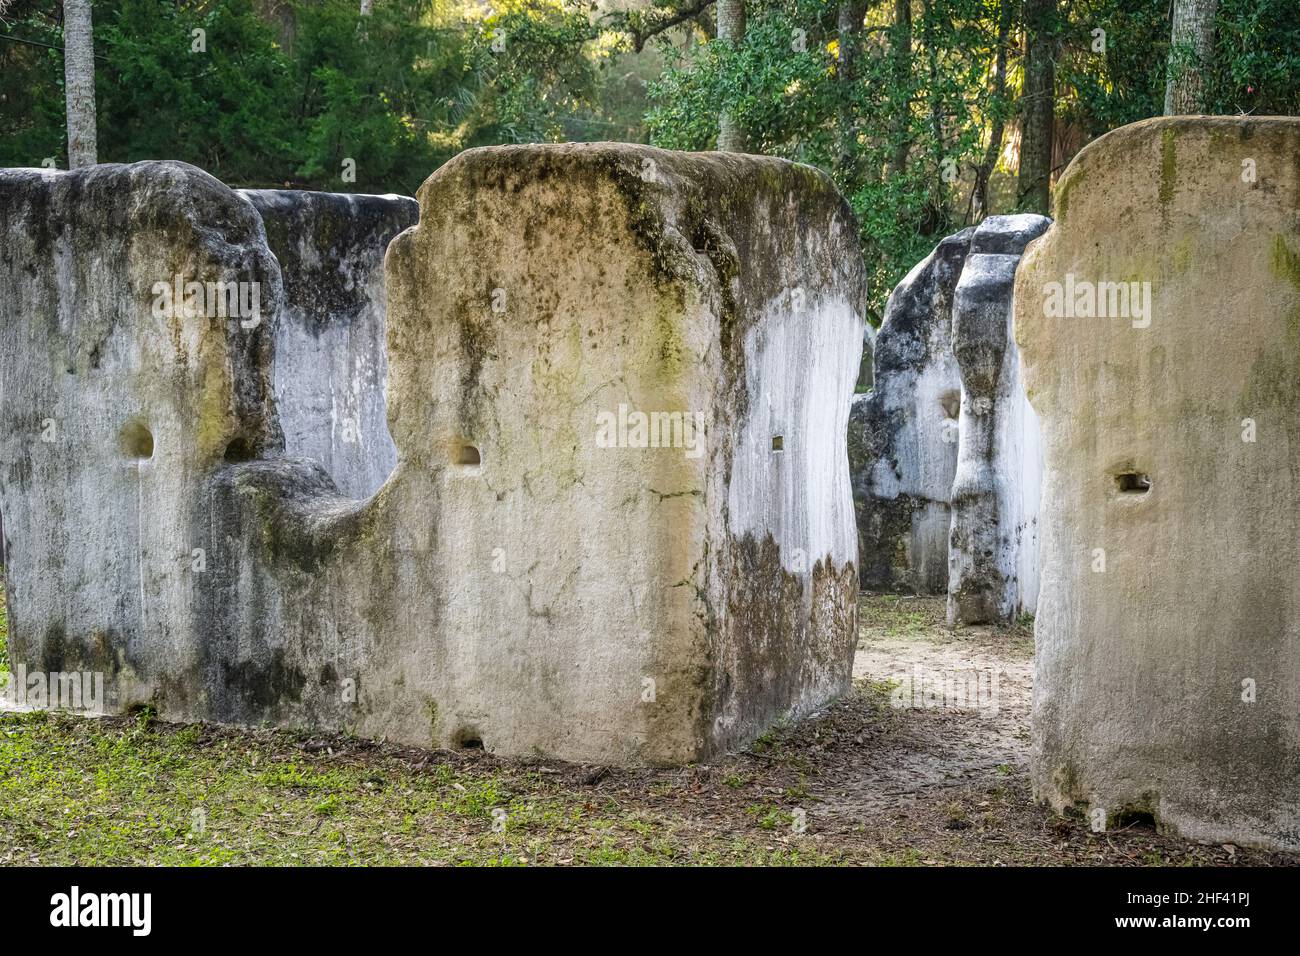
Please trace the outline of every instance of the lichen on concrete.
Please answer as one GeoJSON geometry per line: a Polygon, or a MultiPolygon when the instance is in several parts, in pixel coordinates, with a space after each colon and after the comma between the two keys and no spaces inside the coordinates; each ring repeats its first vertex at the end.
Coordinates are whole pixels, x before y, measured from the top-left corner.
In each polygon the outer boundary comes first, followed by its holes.
{"type": "Polygon", "coordinates": [[[1151,814],[1159,826],[1195,839],[1289,849],[1300,848],[1300,696],[1300,598],[1294,568],[1300,525],[1300,344],[1293,325],[1300,294],[1277,244],[1299,249],[1300,120],[1275,118],[1177,117],[1134,123],[1089,144],[1062,177],[1083,184],[1070,191],[1069,215],[1029,248],[1016,278],[1015,329],[1030,398],[1040,418],[1045,449],[1042,580],[1037,611],[1033,778],[1037,795],[1057,808],[1079,807],[1113,822],[1135,812],[1151,814]],[[1150,322],[1128,316],[1049,317],[1044,308],[1045,294],[1067,278],[1094,283],[1128,276],[1151,285],[1150,322]]]}
{"type": "Polygon", "coordinates": [[[276,190],[240,190],[263,218],[269,246],[281,266],[285,297],[275,325],[276,342],[274,380],[277,404],[287,454],[319,460],[342,492],[354,498],[367,498],[385,481],[396,463],[396,449],[388,432],[386,401],[387,364],[384,256],[392,237],[418,220],[418,203],[407,197],[276,190]]]}
{"type": "MultiPolygon", "coordinates": [[[[279,373],[310,374],[314,363],[280,364],[288,323],[320,336],[374,308],[373,234],[341,215],[334,197],[240,196],[191,166],[149,163],[55,174],[0,172],[5,249],[2,375],[5,440],[0,499],[19,560],[9,566],[16,661],[96,656],[111,673],[110,710],[149,702],[163,718],[324,728],[432,746],[482,746],[495,752],[630,764],[690,762],[746,742],[780,719],[809,713],[848,688],[855,633],[856,550],[844,436],[863,334],[864,276],[851,212],[825,175],[781,160],[598,144],[469,150],[438,171],[421,187],[419,224],[396,235],[385,256],[387,419],[397,464],[378,488],[347,488],[337,465],[286,451],[281,423],[292,397],[279,373]],[[265,322],[153,320],[148,284],[175,271],[264,282],[265,322]],[[600,441],[602,418],[639,413],[675,424],[666,442],[600,441]],[[314,303],[308,277],[361,246],[360,272],[314,303]],[[37,440],[44,416],[68,419],[69,447],[43,448],[37,440]],[[126,461],[141,420],[152,430],[152,458],[126,461]],[[78,295],[71,321],[59,311],[78,295]]],[[[305,384],[352,387],[355,367],[305,384]]],[[[382,229],[396,228],[407,212],[389,207],[382,229]]]]}

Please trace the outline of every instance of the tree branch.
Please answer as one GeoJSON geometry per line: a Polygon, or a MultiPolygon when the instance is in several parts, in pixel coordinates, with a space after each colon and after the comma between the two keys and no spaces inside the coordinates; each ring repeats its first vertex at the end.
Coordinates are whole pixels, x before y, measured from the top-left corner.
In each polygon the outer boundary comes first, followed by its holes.
{"type": "Polygon", "coordinates": [[[643,20],[638,14],[633,18],[625,18],[621,29],[631,36],[635,52],[641,52],[648,40],[674,27],[699,16],[714,4],[715,0],[694,0],[686,6],[680,8],[670,14],[650,20],[643,20]]]}

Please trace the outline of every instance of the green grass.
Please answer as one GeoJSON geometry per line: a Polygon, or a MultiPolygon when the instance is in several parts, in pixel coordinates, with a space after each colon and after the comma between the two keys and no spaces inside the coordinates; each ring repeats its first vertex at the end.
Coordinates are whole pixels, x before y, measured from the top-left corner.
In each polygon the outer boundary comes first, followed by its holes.
{"type": "Polygon", "coordinates": [[[859,621],[863,636],[898,638],[913,637],[934,637],[936,629],[944,629],[944,606],[941,598],[926,597],[920,598],[889,593],[861,595],[859,621]]]}
{"type": "Polygon", "coordinates": [[[93,720],[58,713],[0,714],[0,865],[37,864],[287,865],[386,864],[505,865],[537,864],[658,865],[670,864],[795,865],[839,862],[806,841],[773,841],[772,829],[789,830],[775,806],[732,833],[699,828],[671,807],[624,807],[614,798],[589,787],[559,783],[529,766],[499,764],[488,758],[466,765],[458,755],[432,753],[421,766],[409,753],[340,742],[336,753],[303,750],[301,736],[272,732],[241,733],[202,727],[157,724],[146,715],[134,720],[93,720]]]}

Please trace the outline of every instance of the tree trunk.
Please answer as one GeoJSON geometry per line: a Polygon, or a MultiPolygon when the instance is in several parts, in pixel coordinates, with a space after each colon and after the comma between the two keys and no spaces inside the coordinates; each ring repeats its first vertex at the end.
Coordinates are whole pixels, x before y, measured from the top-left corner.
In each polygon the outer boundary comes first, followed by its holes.
{"type": "MultiPolygon", "coordinates": [[[[717,20],[717,36],[719,40],[738,45],[745,35],[745,13],[744,0],[718,0],[716,12],[717,20]]],[[[741,152],[745,151],[746,143],[744,132],[734,117],[724,109],[719,115],[719,131],[717,145],[719,151],[741,152]]]]}
{"type": "Polygon", "coordinates": [[[1199,114],[1207,111],[1204,96],[1203,72],[1213,60],[1214,22],[1219,0],[1175,0],[1172,18],[1172,31],[1164,114],[1169,115],[1199,114]]]}
{"type": "Polygon", "coordinates": [[[838,49],[837,77],[840,88],[840,104],[839,119],[840,133],[839,166],[845,171],[854,163],[857,151],[857,137],[853,99],[853,88],[856,81],[856,62],[867,4],[866,0],[844,0],[839,4],[837,17],[838,49]]]}
{"type": "Polygon", "coordinates": [[[1013,6],[1008,0],[1003,0],[998,25],[993,99],[997,107],[992,123],[989,142],[982,162],[977,168],[973,197],[976,221],[980,221],[989,214],[988,188],[991,175],[1001,151],[1005,125],[1004,116],[1006,89],[1007,45],[1010,33],[1013,6]]]}
{"type": "Polygon", "coordinates": [[[944,235],[949,231],[950,220],[944,186],[949,177],[949,169],[955,171],[955,161],[946,155],[945,114],[939,77],[938,36],[945,34],[943,15],[932,0],[921,0],[921,41],[926,51],[928,81],[926,92],[928,98],[931,141],[929,163],[934,179],[930,197],[925,206],[919,231],[922,236],[944,235]]]}
{"type": "Polygon", "coordinates": [[[95,99],[91,0],[64,0],[64,55],[69,169],[97,164],[96,112],[95,99]]]}
{"type": "Polygon", "coordinates": [[[891,163],[891,175],[901,175],[906,169],[910,145],[908,134],[910,119],[910,99],[912,44],[911,0],[895,0],[894,17],[895,32],[890,55],[890,73],[896,89],[904,98],[896,113],[893,131],[894,148],[891,163]]]}
{"type": "Polygon", "coordinates": [[[1054,26],[1056,0],[1025,0],[1026,51],[1024,88],[1022,96],[1022,132],[1018,180],[1018,209],[1048,216],[1050,204],[1050,187],[1054,114],[1054,26]]]}
{"type": "Polygon", "coordinates": [[[373,7],[373,0],[360,0],[360,16],[367,16],[371,15],[373,7]]]}

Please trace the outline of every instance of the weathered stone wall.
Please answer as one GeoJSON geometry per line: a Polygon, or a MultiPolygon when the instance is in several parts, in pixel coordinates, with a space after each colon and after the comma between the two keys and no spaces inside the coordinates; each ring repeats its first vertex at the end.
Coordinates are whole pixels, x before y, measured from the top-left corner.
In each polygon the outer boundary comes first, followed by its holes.
{"type": "Polygon", "coordinates": [[[875,335],[875,331],[868,323],[864,330],[862,354],[860,361],[858,377],[855,390],[864,393],[871,389],[874,381],[873,370],[875,335]]]}
{"type": "Polygon", "coordinates": [[[1050,223],[1044,216],[993,216],[944,240],[893,290],[875,346],[873,391],[855,396],[850,415],[849,449],[858,525],[862,587],[949,594],[949,622],[966,624],[1006,621],[1034,609],[1037,587],[1037,506],[1041,465],[1036,420],[1019,382],[1017,353],[1010,333],[1013,278],[1024,246],[1050,223]]]}
{"type": "Polygon", "coordinates": [[[385,394],[388,365],[385,332],[384,256],[392,237],[418,220],[418,204],[412,198],[281,190],[240,190],[262,216],[269,245],[281,266],[285,299],[275,327],[275,396],[287,454],[319,460],[344,495],[367,498],[385,481],[396,463],[396,448],[388,432],[385,394]]]}
{"type": "Polygon", "coordinates": [[[951,488],[956,469],[961,380],[952,349],[952,303],[973,230],[968,229],[946,238],[893,289],[875,342],[873,391],[855,396],[851,413],[854,493],[863,589],[907,589],[922,593],[944,593],[947,586],[951,488]]]}
{"type": "Polygon", "coordinates": [[[426,745],[481,745],[498,752],[630,763],[692,761],[748,740],[782,716],[805,714],[848,688],[856,623],[855,535],[844,438],[857,363],[865,285],[851,212],[827,179],[809,168],[764,158],[598,145],[473,150],[443,167],[420,189],[421,223],[392,242],[388,255],[389,428],[398,450],[396,471],[367,502],[341,496],[319,462],[285,456],[270,385],[275,342],[265,323],[210,319],[159,322],[149,317],[147,292],[159,270],[264,279],[264,311],[280,308],[280,277],[251,204],[190,166],[151,163],[54,174],[0,172],[6,246],[1,411],[6,437],[0,507],[21,510],[15,550],[34,559],[11,568],[16,662],[84,661],[109,673],[110,710],[150,700],[163,716],[343,729],[426,745]],[[77,455],[24,443],[48,405],[87,407],[87,383],[97,384],[95,428],[73,432],[77,455]],[[59,310],[75,294],[80,315],[104,317],[97,348],[59,310]],[[649,448],[637,413],[674,416],[677,429],[649,448]],[[154,434],[152,458],[117,440],[137,420],[154,434]],[[58,595],[80,586],[87,611],[69,615],[58,595]],[[139,351],[161,356],[132,376],[129,357],[139,351]],[[82,379],[65,372],[64,354],[84,355],[82,379]],[[104,504],[84,534],[77,514],[104,504]],[[33,367],[24,352],[34,346],[52,360],[33,367]],[[193,549],[203,549],[204,570],[191,571],[193,549]],[[135,521],[139,536],[110,533],[135,521]]]}
{"type": "Polygon", "coordinates": [[[11,548],[6,573],[11,659],[33,671],[103,671],[113,710],[159,698],[170,716],[201,716],[211,689],[199,677],[210,649],[201,641],[203,573],[193,570],[212,547],[205,488],[227,458],[273,453],[282,446],[270,386],[271,321],[281,297],[280,273],[255,210],[212,177],[182,163],[95,166],[74,173],[17,169],[0,170],[0,498],[11,548]],[[165,298],[178,282],[257,282],[256,302],[246,285],[248,314],[186,316],[184,294],[175,309],[165,298]]]}
{"type": "Polygon", "coordinates": [[[1012,335],[1012,302],[1015,271],[1026,245],[1049,227],[1050,219],[1035,215],[990,216],[975,230],[954,298],[952,340],[962,384],[957,464],[951,495],[952,524],[949,542],[948,623],[970,624],[1008,621],[1035,610],[1038,586],[1038,514],[1042,463],[1038,423],[1020,380],[1018,355],[1012,335]]]}
{"type": "Polygon", "coordinates": [[[1141,812],[1192,838],[1295,849],[1300,846],[1300,581],[1295,569],[1300,530],[1300,119],[1183,117],[1150,120],[1116,130],[1083,149],[1062,177],[1056,193],[1057,223],[1028,250],[1017,277],[1015,329],[1030,399],[1040,416],[1045,451],[1043,568],[1037,618],[1033,777],[1037,794],[1057,807],[1080,804],[1113,824],[1141,812]]]}

